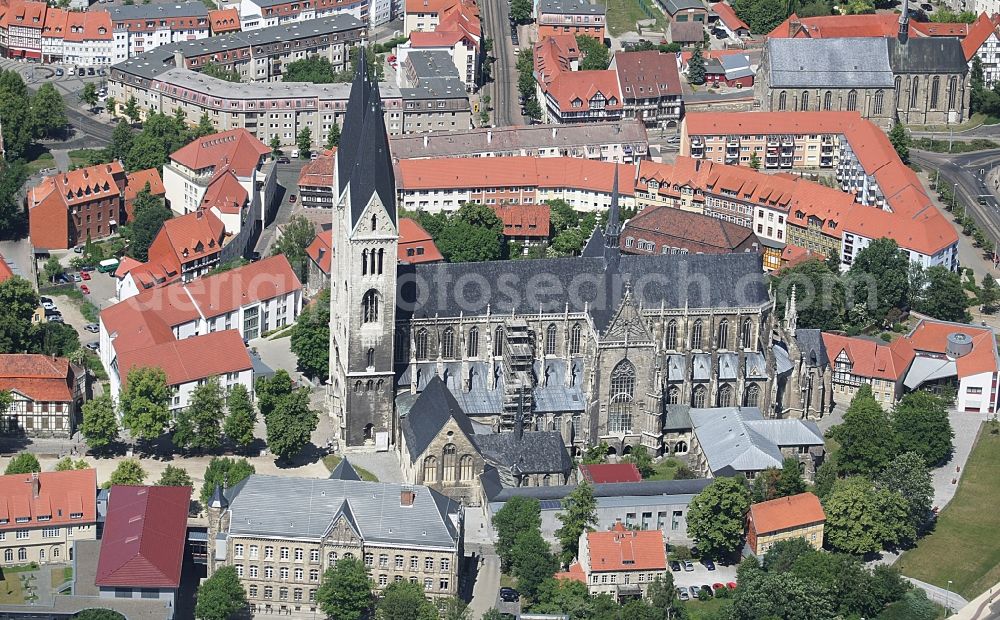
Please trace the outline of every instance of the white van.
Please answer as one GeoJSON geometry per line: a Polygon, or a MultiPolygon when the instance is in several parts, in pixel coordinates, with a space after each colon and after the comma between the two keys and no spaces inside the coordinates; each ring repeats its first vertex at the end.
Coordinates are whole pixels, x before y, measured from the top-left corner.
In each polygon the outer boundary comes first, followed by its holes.
{"type": "Polygon", "coordinates": [[[299,158],[299,150],[298,148],[294,148],[291,152],[291,156],[294,160],[295,159],[299,158]]]}

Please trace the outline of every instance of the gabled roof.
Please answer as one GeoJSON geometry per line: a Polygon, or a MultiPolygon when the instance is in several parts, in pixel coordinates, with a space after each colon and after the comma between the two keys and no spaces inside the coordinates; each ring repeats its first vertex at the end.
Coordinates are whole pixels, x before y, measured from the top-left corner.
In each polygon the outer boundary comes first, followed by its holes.
{"type": "Polygon", "coordinates": [[[72,374],[68,359],[38,354],[2,354],[0,358],[0,390],[15,391],[35,401],[70,402],[73,398],[70,382],[72,374]]]}
{"type": "Polygon", "coordinates": [[[43,472],[36,474],[14,474],[0,476],[0,520],[8,520],[7,524],[0,524],[0,532],[31,527],[76,524],[94,524],[97,519],[96,500],[97,486],[95,469],[43,472]],[[34,491],[34,481],[37,477],[38,483],[38,493],[36,498],[34,491]],[[17,523],[18,518],[29,518],[28,523],[17,523]],[[46,517],[44,521],[38,517],[46,517]]]}
{"type": "Polygon", "coordinates": [[[612,65],[616,70],[625,99],[639,99],[682,94],[677,65],[676,54],[652,50],[637,52],[616,52],[612,65]]]}
{"type": "Polygon", "coordinates": [[[962,41],[962,46],[963,52],[967,61],[971,61],[985,42],[993,35],[997,32],[997,28],[1000,23],[1000,14],[991,19],[986,13],[981,13],[973,23],[969,26],[968,33],[962,41]]]}
{"type": "Polygon", "coordinates": [[[7,263],[2,254],[0,254],[0,283],[1,283],[14,276],[14,274],[11,268],[7,263]]]}
{"type": "Polygon", "coordinates": [[[330,474],[329,479],[348,480],[361,481],[362,479],[348,459],[348,458],[344,456],[330,474]]]}
{"type": "Polygon", "coordinates": [[[573,463],[560,433],[556,431],[524,431],[519,438],[515,432],[473,435],[471,439],[485,460],[492,465],[510,468],[522,474],[568,473],[573,467],[573,463]]]}
{"type": "Polygon", "coordinates": [[[167,342],[139,349],[118,352],[118,367],[124,388],[130,369],[145,367],[158,367],[165,371],[168,386],[177,386],[208,378],[252,369],[252,363],[242,338],[237,330],[225,330],[167,342]]]}
{"type": "Polygon", "coordinates": [[[972,351],[954,360],[958,377],[963,378],[982,373],[1000,371],[1000,359],[994,334],[990,329],[964,324],[924,318],[905,338],[917,354],[928,353],[943,355],[948,351],[948,336],[952,334],[963,334],[971,339],[972,351]]]}
{"type": "Polygon", "coordinates": [[[300,171],[297,183],[300,189],[305,186],[331,188],[333,184],[335,169],[337,148],[330,150],[325,150],[319,154],[317,158],[306,163],[300,171]]]}
{"type": "MultiPolygon", "coordinates": [[[[767,34],[768,39],[777,38],[837,38],[860,37],[895,37],[899,31],[898,15],[891,13],[825,16],[800,18],[794,13],[767,34]]],[[[914,23],[911,19],[911,30],[914,23]]]]}
{"type": "Polygon", "coordinates": [[[191,487],[147,486],[124,486],[114,485],[111,489],[95,580],[96,585],[104,587],[137,587],[175,589],[179,588],[187,529],[187,518],[190,505],[191,487]]]}
{"type": "Polygon", "coordinates": [[[198,138],[169,155],[171,160],[193,170],[201,170],[223,165],[229,165],[239,177],[247,178],[257,166],[261,157],[270,154],[271,149],[243,127],[198,138]]]}
{"type": "Polygon", "coordinates": [[[405,438],[411,462],[415,462],[425,451],[448,421],[453,419],[463,433],[470,439],[475,432],[471,422],[443,381],[435,375],[414,402],[406,416],[401,419],[401,430],[405,438]]]}
{"type": "Polygon", "coordinates": [[[50,195],[57,196],[60,201],[68,207],[118,195],[123,191],[125,176],[121,162],[115,162],[91,166],[68,172],[60,172],[45,178],[38,184],[30,189],[28,195],[28,210],[37,206],[50,195]]]}
{"type": "Polygon", "coordinates": [[[600,70],[598,71],[563,71],[557,74],[547,86],[546,91],[556,102],[562,112],[578,112],[590,110],[591,100],[599,94],[605,99],[604,108],[608,110],[619,110],[623,108],[623,102],[617,72],[613,70],[600,70]]]}
{"type": "Polygon", "coordinates": [[[754,530],[758,535],[774,533],[824,522],[825,514],[818,497],[809,492],[785,497],[750,505],[749,520],[754,530]]]}
{"type": "Polygon", "coordinates": [[[166,220],[150,248],[160,252],[171,252],[171,256],[150,255],[150,261],[155,263],[174,259],[179,264],[216,254],[221,252],[225,235],[225,228],[222,222],[213,212],[206,210],[197,210],[184,215],[166,220]]]}
{"type": "Polygon", "coordinates": [[[332,243],[332,230],[326,230],[318,233],[312,242],[306,249],[307,254],[323,273],[328,275],[331,269],[333,252],[332,243]]]}
{"type": "Polygon", "coordinates": [[[64,40],[68,42],[111,41],[113,37],[113,27],[110,15],[107,11],[71,11],[67,15],[64,40]]]}
{"type": "Polygon", "coordinates": [[[908,346],[905,339],[898,339],[889,345],[862,338],[843,336],[831,333],[822,333],[823,343],[830,359],[835,361],[843,352],[852,363],[852,374],[864,377],[897,381],[905,375],[914,357],[913,349],[908,346]]]}
{"type": "Polygon", "coordinates": [[[664,535],[661,530],[629,530],[618,520],[609,532],[587,532],[587,545],[591,572],[652,571],[662,571],[666,569],[666,556],[664,535]]]}
{"type": "Polygon", "coordinates": [[[714,248],[722,252],[731,252],[741,248],[749,240],[756,243],[756,237],[752,230],[743,226],[701,213],[690,212],[664,205],[647,207],[626,223],[621,244],[622,249],[639,254],[639,248],[629,248],[626,244],[624,237],[640,237],[654,242],[657,246],[650,252],[655,253],[661,252],[660,246],[666,244],[676,248],[676,239],[714,248]]]}
{"type": "Polygon", "coordinates": [[[531,205],[523,204],[502,204],[493,206],[493,210],[502,221],[504,228],[504,234],[508,236],[525,237],[534,237],[546,239],[550,236],[550,207],[546,204],[531,205]]]}
{"type": "Polygon", "coordinates": [[[701,409],[691,408],[688,413],[696,436],[712,472],[717,475],[729,475],[737,472],[758,471],[771,467],[781,468],[783,459],[781,446],[823,446],[823,436],[814,422],[800,420],[764,419],[756,407],[722,407],[701,409]]]}
{"type": "Polygon", "coordinates": [[[891,69],[896,74],[966,74],[969,70],[961,42],[953,37],[911,38],[903,45],[895,38],[886,38],[891,69]]]}
{"type": "MultiPolygon", "coordinates": [[[[211,212],[212,209],[217,209],[219,213],[234,214],[240,214],[245,206],[249,205],[249,196],[246,189],[240,182],[236,174],[230,166],[226,165],[221,168],[217,168],[205,191],[199,210],[211,212]]],[[[233,234],[237,231],[229,231],[233,234]]]]}
{"type": "Polygon", "coordinates": [[[213,34],[219,34],[240,31],[241,26],[239,12],[237,8],[231,8],[219,10],[210,10],[208,13],[209,22],[213,34]]]}
{"type": "Polygon", "coordinates": [[[768,39],[765,45],[765,53],[768,57],[769,83],[773,88],[806,86],[810,87],[865,88],[892,88],[894,84],[893,67],[890,61],[890,52],[885,39],[877,38],[791,39],[768,39]]]}
{"type": "Polygon", "coordinates": [[[671,38],[673,42],[681,43],[702,42],[704,35],[704,27],[701,22],[693,21],[682,22],[674,21],[669,25],[671,38]]]}
{"type": "Polygon", "coordinates": [[[124,194],[126,201],[134,200],[138,193],[144,189],[147,183],[150,187],[149,191],[152,196],[161,196],[165,195],[165,189],[158,169],[153,168],[126,173],[126,184],[124,194]]]}
{"type": "Polygon", "coordinates": [[[749,26],[741,19],[736,15],[735,11],[726,1],[715,3],[712,8],[726,27],[735,32],[742,30],[750,31],[749,26]]]}
{"type": "Polygon", "coordinates": [[[413,264],[444,261],[443,257],[430,235],[419,223],[410,218],[400,218],[398,228],[399,239],[397,249],[399,263],[413,264]],[[413,256],[410,255],[410,250],[413,250],[413,256]]]}

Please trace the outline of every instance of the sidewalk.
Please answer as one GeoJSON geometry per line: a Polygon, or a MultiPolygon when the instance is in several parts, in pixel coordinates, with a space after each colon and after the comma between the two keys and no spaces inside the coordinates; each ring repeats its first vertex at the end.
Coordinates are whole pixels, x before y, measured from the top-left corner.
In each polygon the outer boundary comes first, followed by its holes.
{"type": "Polygon", "coordinates": [[[912,578],[903,576],[904,578],[921,589],[924,590],[930,600],[943,606],[949,610],[960,609],[968,605],[968,601],[958,594],[931,584],[912,578]]]}
{"type": "Polygon", "coordinates": [[[1000,584],[997,584],[963,607],[956,613],[948,618],[951,620],[988,620],[1000,616],[1000,584]]]}

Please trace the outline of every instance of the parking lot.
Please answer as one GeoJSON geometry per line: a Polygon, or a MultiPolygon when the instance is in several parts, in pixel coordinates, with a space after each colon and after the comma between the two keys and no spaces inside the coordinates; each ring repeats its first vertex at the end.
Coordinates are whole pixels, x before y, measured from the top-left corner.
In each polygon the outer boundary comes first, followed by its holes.
{"type": "Polygon", "coordinates": [[[704,565],[697,561],[692,561],[692,571],[671,571],[676,587],[689,588],[693,586],[699,588],[704,585],[711,587],[718,583],[727,584],[731,582],[736,582],[737,565],[725,565],[715,564],[715,570],[709,571],[704,565]]]}

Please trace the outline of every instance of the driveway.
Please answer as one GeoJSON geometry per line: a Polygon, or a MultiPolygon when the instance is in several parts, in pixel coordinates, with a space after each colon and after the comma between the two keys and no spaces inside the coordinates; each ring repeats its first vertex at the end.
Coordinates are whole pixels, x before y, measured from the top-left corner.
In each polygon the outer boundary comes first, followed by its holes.
{"type": "Polygon", "coordinates": [[[22,277],[27,280],[35,286],[36,282],[34,259],[30,242],[26,239],[13,241],[13,240],[0,241],[0,254],[11,269],[14,274],[22,277]]]}
{"type": "Polygon", "coordinates": [[[710,571],[703,566],[700,562],[692,561],[694,567],[694,571],[678,571],[672,572],[675,586],[681,586],[685,587],[694,586],[699,587],[703,585],[712,585],[716,583],[736,582],[737,565],[725,566],[716,563],[714,571],[710,571]]]}

